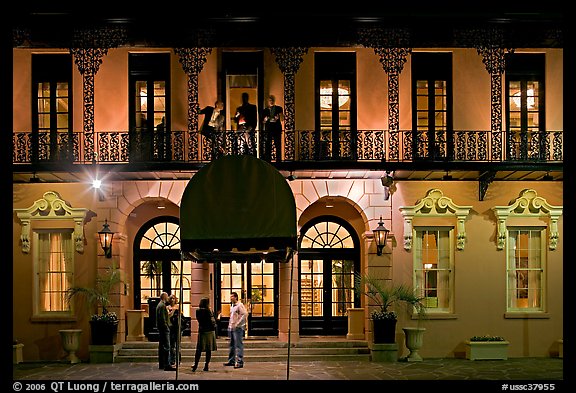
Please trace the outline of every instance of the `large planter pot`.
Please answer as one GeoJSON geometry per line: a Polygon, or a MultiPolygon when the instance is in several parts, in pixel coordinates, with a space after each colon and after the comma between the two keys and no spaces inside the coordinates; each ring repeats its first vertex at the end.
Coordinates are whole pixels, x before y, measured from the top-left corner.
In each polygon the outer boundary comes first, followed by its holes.
{"type": "Polygon", "coordinates": [[[409,355],[405,358],[403,360],[411,362],[416,361],[421,361],[423,360],[419,353],[419,349],[422,347],[425,328],[407,327],[402,328],[405,334],[405,344],[409,351],[409,355]]]}
{"type": "Polygon", "coordinates": [[[373,342],[376,344],[395,343],[396,325],[397,321],[392,319],[374,319],[373,322],[373,342]]]}
{"type": "Polygon", "coordinates": [[[465,341],[466,349],[466,358],[470,360],[507,360],[508,356],[508,349],[509,341],[465,341]]]}
{"type": "Polygon", "coordinates": [[[83,330],[79,329],[64,329],[59,331],[61,337],[63,349],[68,353],[68,360],[73,364],[80,363],[80,359],[77,357],[76,353],[79,349],[80,345],[80,336],[83,330]]]}
{"type": "Polygon", "coordinates": [[[116,340],[118,325],[118,321],[111,322],[105,321],[90,321],[91,331],[91,341],[92,345],[112,345],[116,344],[116,340]]]}

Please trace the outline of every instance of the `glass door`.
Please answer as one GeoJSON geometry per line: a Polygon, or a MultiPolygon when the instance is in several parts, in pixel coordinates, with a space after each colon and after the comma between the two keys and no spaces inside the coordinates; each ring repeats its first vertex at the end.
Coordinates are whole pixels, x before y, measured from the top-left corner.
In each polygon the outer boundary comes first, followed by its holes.
{"type": "Polygon", "coordinates": [[[247,335],[254,336],[277,335],[277,278],[275,264],[262,262],[256,263],[241,263],[233,261],[219,263],[219,278],[220,288],[217,292],[219,297],[215,302],[217,309],[220,313],[219,334],[226,336],[231,307],[230,298],[232,292],[236,292],[249,313],[247,335]]]}

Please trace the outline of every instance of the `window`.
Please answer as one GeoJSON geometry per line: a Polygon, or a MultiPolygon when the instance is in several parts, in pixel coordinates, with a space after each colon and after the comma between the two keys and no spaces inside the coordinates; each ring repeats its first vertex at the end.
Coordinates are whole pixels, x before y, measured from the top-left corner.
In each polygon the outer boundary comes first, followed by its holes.
{"type": "Polygon", "coordinates": [[[32,56],[33,92],[32,112],[33,152],[35,160],[69,160],[73,159],[72,108],[72,60],[70,55],[66,54],[51,55],[41,54],[32,56]]]}
{"type": "Polygon", "coordinates": [[[453,257],[454,253],[453,246],[453,227],[447,227],[427,228],[421,227],[415,229],[414,256],[414,285],[421,293],[425,297],[424,302],[428,308],[428,312],[453,312],[453,257]]]}
{"type": "Polygon", "coordinates": [[[132,161],[171,160],[170,115],[170,54],[165,53],[157,54],[130,54],[129,60],[130,78],[130,115],[129,119],[130,135],[130,157],[132,161]]]}
{"type": "Polygon", "coordinates": [[[508,227],[507,256],[507,311],[543,311],[543,287],[545,271],[545,230],[541,228],[520,228],[508,227]]]}
{"type": "Polygon", "coordinates": [[[545,151],[546,139],[543,134],[545,130],[545,107],[544,102],[545,54],[514,54],[507,57],[506,72],[506,95],[507,107],[506,118],[508,134],[508,159],[545,158],[545,151]]]}
{"type": "Polygon", "coordinates": [[[330,53],[316,53],[315,59],[316,87],[316,127],[317,133],[315,141],[319,158],[355,158],[356,149],[356,53],[344,53],[332,52],[330,53]]]}
{"type": "Polygon", "coordinates": [[[49,230],[38,230],[34,232],[34,242],[36,251],[35,256],[35,307],[34,314],[37,316],[60,316],[70,314],[70,309],[66,300],[66,293],[69,288],[73,286],[74,253],[74,244],[72,236],[73,230],[67,230],[53,231],[49,230]]]}
{"type": "Polygon", "coordinates": [[[438,159],[452,156],[452,53],[412,53],[412,60],[412,101],[414,106],[413,113],[413,128],[412,143],[414,158],[425,158],[438,159]]]}

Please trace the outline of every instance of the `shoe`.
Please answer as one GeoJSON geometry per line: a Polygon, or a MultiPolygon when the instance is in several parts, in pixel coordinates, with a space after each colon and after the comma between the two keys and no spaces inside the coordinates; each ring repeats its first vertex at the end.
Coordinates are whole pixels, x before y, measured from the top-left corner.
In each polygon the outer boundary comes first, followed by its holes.
{"type": "Polygon", "coordinates": [[[234,365],[234,369],[243,368],[243,363],[238,363],[234,365]]]}
{"type": "Polygon", "coordinates": [[[225,363],[222,365],[227,366],[235,366],[235,364],[233,363],[225,363]]]}
{"type": "Polygon", "coordinates": [[[196,364],[192,366],[192,372],[195,372],[197,368],[197,364],[196,364]]]}
{"type": "Polygon", "coordinates": [[[209,366],[207,365],[205,365],[203,369],[203,371],[207,371],[205,372],[209,371],[209,366]]]}
{"type": "Polygon", "coordinates": [[[165,367],[164,370],[165,371],[176,371],[177,369],[176,367],[168,366],[169,367],[165,367]]]}

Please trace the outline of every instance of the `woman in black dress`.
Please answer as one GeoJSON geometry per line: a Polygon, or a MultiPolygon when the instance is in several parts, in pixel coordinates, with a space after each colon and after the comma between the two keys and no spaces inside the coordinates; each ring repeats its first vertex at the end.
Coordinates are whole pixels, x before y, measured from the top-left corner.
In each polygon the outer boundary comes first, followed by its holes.
{"type": "Polygon", "coordinates": [[[209,300],[207,297],[203,297],[200,301],[198,309],[196,311],[196,318],[198,322],[198,337],[195,354],[195,362],[192,368],[192,372],[196,371],[202,352],[206,352],[204,371],[209,371],[209,364],[211,357],[211,353],[213,350],[217,350],[215,329],[216,331],[216,323],[214,315],[209,306],[209,300]]]}

